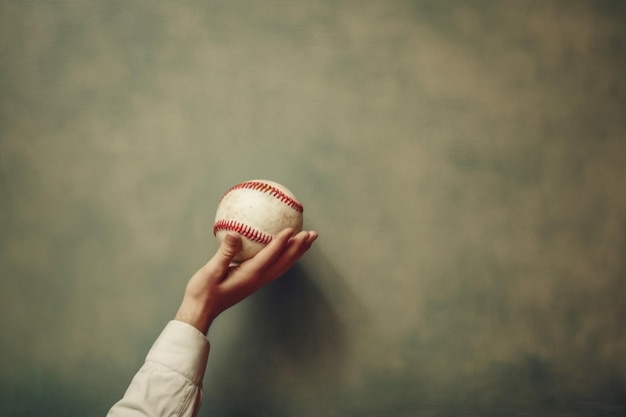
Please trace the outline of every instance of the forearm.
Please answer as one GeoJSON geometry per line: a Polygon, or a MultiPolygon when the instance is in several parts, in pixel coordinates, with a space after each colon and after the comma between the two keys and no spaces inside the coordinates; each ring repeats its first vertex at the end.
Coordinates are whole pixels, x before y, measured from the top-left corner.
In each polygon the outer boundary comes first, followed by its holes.
{"type": "Polygon", "coordinates": [[[159,417],[164,416],[193,417],[197,414],[201,401],[202,382],[209,353],[209,343],[205,336],[189,325],[179,321],[173,321],[168,324],[152,347],[146,358],[145,363],[133,379],[122,399],[111,408],[107,417],[159,417]]]}

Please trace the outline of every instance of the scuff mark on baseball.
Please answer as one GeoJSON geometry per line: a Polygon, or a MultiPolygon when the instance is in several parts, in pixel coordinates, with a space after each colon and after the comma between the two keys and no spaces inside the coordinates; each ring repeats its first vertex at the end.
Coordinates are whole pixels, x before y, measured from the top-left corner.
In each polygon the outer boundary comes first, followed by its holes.
{"type": "Polygon", "coordinates": [[[276,234],[287,227],[291,227],[297,232],[301,231],[303,226],[303,207],[291,191],[281,184],[272,181],[259,179],[242,182],[228,189],[221,198],[217,207],[213,232],[220,243],[229,231],[236,232],[242,236],[242,248],[233,261],[242,262],[252,257],[271,241],[276,234]]]}

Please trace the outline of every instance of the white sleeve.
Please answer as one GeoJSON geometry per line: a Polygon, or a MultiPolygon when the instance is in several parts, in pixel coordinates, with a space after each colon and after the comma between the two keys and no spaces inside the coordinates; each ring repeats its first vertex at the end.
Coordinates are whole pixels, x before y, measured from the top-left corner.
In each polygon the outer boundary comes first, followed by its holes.
{"type": "Polygon", "coordinates": [[[106,417],[195,417],[201,404],[202,396],[202,384],[209,353],[209,343],[205,335],[189,324],[175,320],[169,322],[150,350],[143,365],[131,382],[123,398],[110,409],[106,417]]]}

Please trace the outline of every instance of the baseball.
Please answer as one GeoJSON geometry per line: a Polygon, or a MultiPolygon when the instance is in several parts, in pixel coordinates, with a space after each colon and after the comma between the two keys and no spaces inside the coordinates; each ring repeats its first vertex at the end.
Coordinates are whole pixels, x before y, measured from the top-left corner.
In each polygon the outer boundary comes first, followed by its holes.
{"type": "Polygon", "coordinates": [[[220,244],[228,231],[235,232],[242,236],[242,248],[233,261],[242,262],[252,257],[271,241],[276,234],[287,227],[291,227],[298,232],[302,230],[303,224],[303,207],[290,190],[278,183],[266,180],[249,180],[233,186],[225,192],[218,204],[214,224],[214,234],[220,244]]]}

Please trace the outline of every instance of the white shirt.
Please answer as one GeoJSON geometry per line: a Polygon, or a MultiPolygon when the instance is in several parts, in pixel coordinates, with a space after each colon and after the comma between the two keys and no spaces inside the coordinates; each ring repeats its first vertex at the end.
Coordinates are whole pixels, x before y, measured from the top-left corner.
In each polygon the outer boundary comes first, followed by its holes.
{"type": "Polygon", "coordinates": [[[205,335],[189,324],[174,320],[169,322],[155,342],[147,356],[145,362],[131,382],[123,398],[110,409],[106,417],[195,417],[200,407],[202,398],[202,384],[209,353],[209,343],[205,335]]]}

